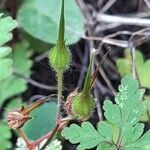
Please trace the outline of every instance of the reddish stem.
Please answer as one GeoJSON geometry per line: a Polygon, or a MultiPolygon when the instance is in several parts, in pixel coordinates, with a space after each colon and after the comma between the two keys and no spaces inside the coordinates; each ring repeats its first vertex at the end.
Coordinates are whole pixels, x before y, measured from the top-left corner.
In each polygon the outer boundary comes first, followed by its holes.
{"type": "Polygon", "coordinates": [[[52,133],[51,131],[39,139],[31,143],[33,146],[37,146],[38,145],[44,140],[50,137],[52,133]]]}
{"type": "Polygon", "coordinates": [[[59,128],[59,124],[57,124],[55,128],[53,130],[50,135],[47,139],[47,140],[43,146],[42,146],[41,150],[44,150],[49,143],[52,139],[58,130],[59,128]]]}
{"type": "Polygon", "coordinates": [[[19,131],[20,137],[22,137],[22,138],[25,142],[28,148],[29,146],[30,148],[31,143],[30,142],[23,131],[21,130],[23,129],[19,128],[17,129],[18,133],[19,131]]]}

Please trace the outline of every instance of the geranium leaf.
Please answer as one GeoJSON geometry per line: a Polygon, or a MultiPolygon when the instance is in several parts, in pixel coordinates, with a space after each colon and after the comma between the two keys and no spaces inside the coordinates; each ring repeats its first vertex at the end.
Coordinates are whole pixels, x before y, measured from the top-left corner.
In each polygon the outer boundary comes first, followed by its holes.
{"type": "MultiPolygon", "coordinates": [[[[60,18],[60,16],[61,0],[25,0],[23,4],[20,8],[18,14],[18,20],[20,24],[23,29],[34,37],[46,42],[51,43],[55,43],[57,42],[58,28],[58,18],[60,18]],[[34,16],[30,15],[34,13],[34,16]]],[[[67,44],[72,44],[76,42],[80,39],[84,32],[84,24],[83,17],[75,1],[71,0],[65,0],[65,7],[66,29],[65,33],[66,33],[65,37],[67,44]]]]}

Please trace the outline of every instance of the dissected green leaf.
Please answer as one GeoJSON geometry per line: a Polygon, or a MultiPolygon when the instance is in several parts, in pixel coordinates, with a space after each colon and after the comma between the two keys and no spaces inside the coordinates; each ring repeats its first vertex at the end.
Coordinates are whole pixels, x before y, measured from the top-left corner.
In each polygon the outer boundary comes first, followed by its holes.
{"type": "MultiPolygon", "coordinates": [[[[18,20],[21,26],[27,32],[36,38],[49,43],[56,43],[58,32],[58,18],[60,18],[60,16],[61,0],[25,0],[23,4],[20,8],[18,14],[18,20]],[[33,14],[35,15],[30,15],[33,14]]],[[[65,38],[67,39],[66,43],[71,44],[77,42],[81,37],[84,31],[84,28],[83,17],[75,1],[71,0],[65,0],[65,8],[66,28],[66,34],[65,38]]]]}
{"type": "Polygon", "coordinates": [[[104,106],[103,107],[105,111],[105,113],[104,113],[107,120],[113,123],[123,130],[123,132],[127,129],[131,127],[137,123],[140,119],[145,110],[145,106],[143,103],[142,98],[145,90],[143,89],[138,89],[138,82],[137,80],[133,80],[130,76],[125,76],[121,81],[121,85],[119,85],[119,91],[116,96],[115,99],[116,104],[113,104],[111,101],[107,100],[104,102],[104,106]]]}
{"type": "Polygon", "coordinates": [[[112,129],[111,125],[103,121],[102,121],[98,123],[98,132],[104,137],[106,141],[111,141],[113,137],[112,129]]]}
{"type": "Polygon", "coordinates": [[[116,104],[114,104],[108,100],[104,102],[104,106],[105,114],[106,119],[114,124],[119,127],[120,133],[120,137],[122,138],[122,142],[120,144],[123,148],[122,147],[123,150],[129,147],[125,145],[130,145],[131,150],[132,148],[132,147],[141,149],[145,149],[142,144],[143,144],[142,142],[149,143],[146,140],[150,140],[150,135],[147,135],[145,140],[145,138],[145,135],[141,137],[141,136],[143,132],[144,125],[142,124],[140,124],[136,123],[140,120],[141,116],[145,110],[146,107],[142,99],[144,92],[144,90],[143,89],[139,89],[137,80],[133,80],[130,76],[126,76],[121,80],[121,84],[118,89],[119,89],[119,91],[116,96],[115,99],[116,104]],[[139,141],[142,141],[140,145],[140,143],[139,141]],[[118,111],[118,116],[117,114],[118,111]],[[143,139],[144,139],[144,140],[140,140],[143,139]],[[136,142],[138,141],[139,143],[136,142]],[[119,108],[119,112],[118,110],[119,108]]]}
{"type": "Polygon", "coordinates": [[[141,121],[146,122],[150,121],[150,97],[149,96],[145,96],[144,98],[144,102],[146,107],[146,112],[142,115],[141,120],[141,121]]]}
{"type": "Polygon", "coordinates": [[[3,150],[11,149],[12,145],[10,141],[11,135],[12,137],[10,129],[7,125],[8,124],[2,123],[0,123],[0,149],[3,150]]]}
{"type": "Polygon", "coordinates": [[[35,140],[41,137],[50,131],[55,127],[56,117],[57,106],[56,102],[48,102],[50,103],[46,103],[32,111],[30,114],[31,118],[32,117],[34,118],[30,120],[23,126],[23,129],[25,132],[28,138],[32,140],[35,140]]]}
{"type": "Polygon", "coordinates": [[[123,140],[123,144],[126,145],[130,144],[128,143],[133,143],[134,142],[142,135],[144,128],[144,124],[140,123],[137,124],[133,127],[130,128],[125,132],[124,137],[122,140],[123,140]]]}
{"type": "Polygon", "coordinates": [[[139,150],[149,150],[150,148],[150,141],[149,143],[150,139],[150,131],[149,131],[142,136],[142,137],[135,141],[136,142],[131,143],[123,148],[125,149],[123,150],[136,150],[134,149],[139,150]]]}
{"type": "Polygon", "coordinates": [[[0,47],[0,59],[6,56],[11,52],[11,48],[9,47],[0,47]]]}
{"type": "Polygon", "coordinates": [[[111,125],[112,130],[113,142],[116,143],[117,143],[117,142],[119,135],[119,129],[116,125],[111,122],[108,121],[104,121],[108,124],[111,125]]]}
{"type": "Polygon", "coordinates": [[[2,18],[1,16],[3,15],[1,12],[0,17],[0,47],[1,46],[7,42],[12,38],[12,34],[9,32],[12,30],[15,28],[16,28],[17,24],[17,22],[10,17],[8,17],[2,18]]]}
{"type": "Polygon", "coordinates": [[[80,143],[78,147],[76,148],[79,150],[83,150],[92,148],[98,145],[97,150],[135,150],[133,149],[142,150],[146,150],[150,149],[150,143],[149,145],[150,137],[149,131],[142,136],[144,127],[144,124],[140,123],[138,123],[146,107],[142,100],[143,94],[144,94],[144,90],[143,89],[139,89],[138,81],[137,80],[133,80],[131,76],[125,76],[121,81],[121,85],[118,87],[119,91],[116,96],[115,99],[116,104],[114,104],[109,100],[105,100],[104,105],[103,107],[105,112],[104,114],[107,120],[108,121],[103,121],[98,123],[98,130],[97,132],[90,122],[83,122],[81,126],[81,127],[75,124],[69,125],[71,126],[66,128],[62,131],[62,135],[72,143],[75,144],[80,143]]]}
{"type": "Polygon", "coordinates": [[[25,41],[22,42],[17,44],[16,44],[14,48],[14,53],[12,53],[12,57],[14,66],[14,72],[18,73],[27,77],[29,77],[31,72],[30,71],[31,65],[32,67],[32,62],[29,58],[31,55],[32,54],[31,51],[28,50],[29,46],[29,44],[25,41]]]}
{"type": "Polygon", "coordinates": [[[9,41],[12,37],[12,34],[9,32],[12,30],[17,26],[17,22],[10,17],[8,17],[2,18],[3,13],[0,13],[0,81],[1,81],[7,78],[11,75],[12,71],[12,60],[7,58],[3,58],[6,56],[11,52],[11,48],[2,46],[4,44],[9,41]]]}
{"type": "MultiPolygon", "coordinates": [[[[26,77],[29,77],[30,73],[30,69],[32,65],[32,61],[29,58],[32,52],[28,51],[28,44],[25,42],[21,42],[23,43],[18,43],[14,48],[13,52],[10,57],[13,61],[13,71],[16,73],[20,73],[18,74],[22,75],[26,77]]],[[[12,96],[19,94],[23,92],[27,89],[27,81],[24,79],[20,78],[20,77],[15,75],[11,75],[10,77],[6,79],[1,81],[0,84],[0,105],[7,99],[12,96]]]]}
{"type": "Polygon", "coordinates": [[[8,78],[12,73],[12,60],[8,58],[4,58],[6,59],[0,59],[0,81],[1,81],[8,78]]]}
{"type": "Polygon", "coordinates": [[[100,144],[99,144],[96,150],[117,150],[117,148],[111,143],[104,142],[100,144]]]}
{"type": "Polygon", "coordinates": [[[23,79],[21,79],[17,77],[11,76],[11,77],[7,79],[2,81],[3,82],[0,82],[1,87],[0,88],[0,105],[7,99],[12,96],[19,94],[23,92],[27,89],[26,81],[23,79]]]}
{"type": "Polygon", "coordinates": [[[96,131],[96,130],[91,123],[87,122],[83,122],[81,126],[81,127],[75,124],[73,124],[69,127],[65,128],[62,132],[62,136],[64,136],[67,140],[68,138],[70,142],[74,144],[80,143],[78,147],[76,148],[79,150],[83,150],[92,148],[96,146],[100,143],[104,141],[110,141],[111,143],[112,137],[112,133],[111,126],[108,124],[104,122],[100,122],[98,125],[98,131],[96,131]]]}
{"type": "Polygon", "coordinates": [[[104,104],[105,116],[107,119],[109,121],[120,126],[121,126],[121,121],[120,123],[121,117],[121,113],[119,108],[118,105],[114,105],[110,100],[105,100],[104,104]]]}
{"type": "MultiPolygon", "coordinates": [[[[150,61],[149,59],[145,61],[144,62],[144,58],[141,52],[140,51],[136,51],[135,56],[135,63],[136,67],[139,80],[142,87],[150,88],[150,79],[149,81],[150,73],[150,61]]],[[[122,77],[123,76],[129,74],[131,74],[132,70],[132,65],[130,52],[127,48],[125,51],[125,58],[121,58],[117,59],[116,63],[117,65],[118,70],[122,77]]]]}
{"type": "Polygon", "coordinates": [[[69,128],[65,128],[62,132],[62,136],[64,136],[67,140],[68,138],[70,142],[74,144],[79,143],[81,144],[77,147],[77,150],[83,150],[95,147],[97,145],[101,142],[103,138],[102,137],[95,129],[92,125],[91,123],[87,122],[83,122],[81,126],[81,127],[75,124],[72,124],[69,128]]]}

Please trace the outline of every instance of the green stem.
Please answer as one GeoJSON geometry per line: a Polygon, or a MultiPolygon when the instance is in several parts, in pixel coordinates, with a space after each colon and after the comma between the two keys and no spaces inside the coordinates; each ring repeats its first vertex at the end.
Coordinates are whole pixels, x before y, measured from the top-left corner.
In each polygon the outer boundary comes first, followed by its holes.
{"type": "Polygon", "coordinates": [[[57,80],[58,84],[57,82],[58,89],[57,100],[58,98],[57,112],[57,120],[59,118],[60,114],[61,98],[62,96],[62,89],[63,75],[63,71],[62,70],[58,70],[57,73],[57,80]]]}

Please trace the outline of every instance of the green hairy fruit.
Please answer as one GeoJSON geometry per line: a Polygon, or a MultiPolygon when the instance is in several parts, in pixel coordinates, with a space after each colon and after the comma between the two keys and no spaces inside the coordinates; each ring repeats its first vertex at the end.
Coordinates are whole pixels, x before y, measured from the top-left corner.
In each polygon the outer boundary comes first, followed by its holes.
{"type": "Polygon", "coordinates": [[[75,115],[73,116],[77,118],[85,121],[86,120],[92,115],[95,105],[94,100],[92,96],[90,94],[86,95],[81,92],[81,93],[77,95],[74,97],[73,96],[72,109],[72,114],[75,115]]]}
{"type": "Polygon", "coordinates": [[[63,45],[63,46],[59,44],[56,45],[56,46],[52,48],[49,54],[49,58],[50,64],[53,69],[57,71],[60,70],[67,70],[65,69],[69,68],[71,57],[71,55],[69,49],[63,45]]]}
{"type": "Polygon", "coordinates": [[[56,46],[55,46],[50,50],[49,57],[49,61],[51,66],[56,72],[59,71],[64,71],[69,67],[71,58],[71,54],[68,48],[66,47],[65,42],[64,35],[65,37],[65,26],[64,9],[64,0],[62,0],[61,16],[60,18],[59,29],[58,38],[56,46]]]}
{"type": "Polygon", "coordinates": [[[94,99],[90,93],[91,88],[92,84],[91,86],[92,77],[91,72],[92,64],[94,57],[94,55],[92,55],[90,61],[85,79],[84,84],[82,91],[78,94],[74,96],[73,95],[72,102],[72,108],[71,112],[75,118],[76,118],[83,121],[87,120],[92,114],[95,106],[95,102],[94,99]]]}

